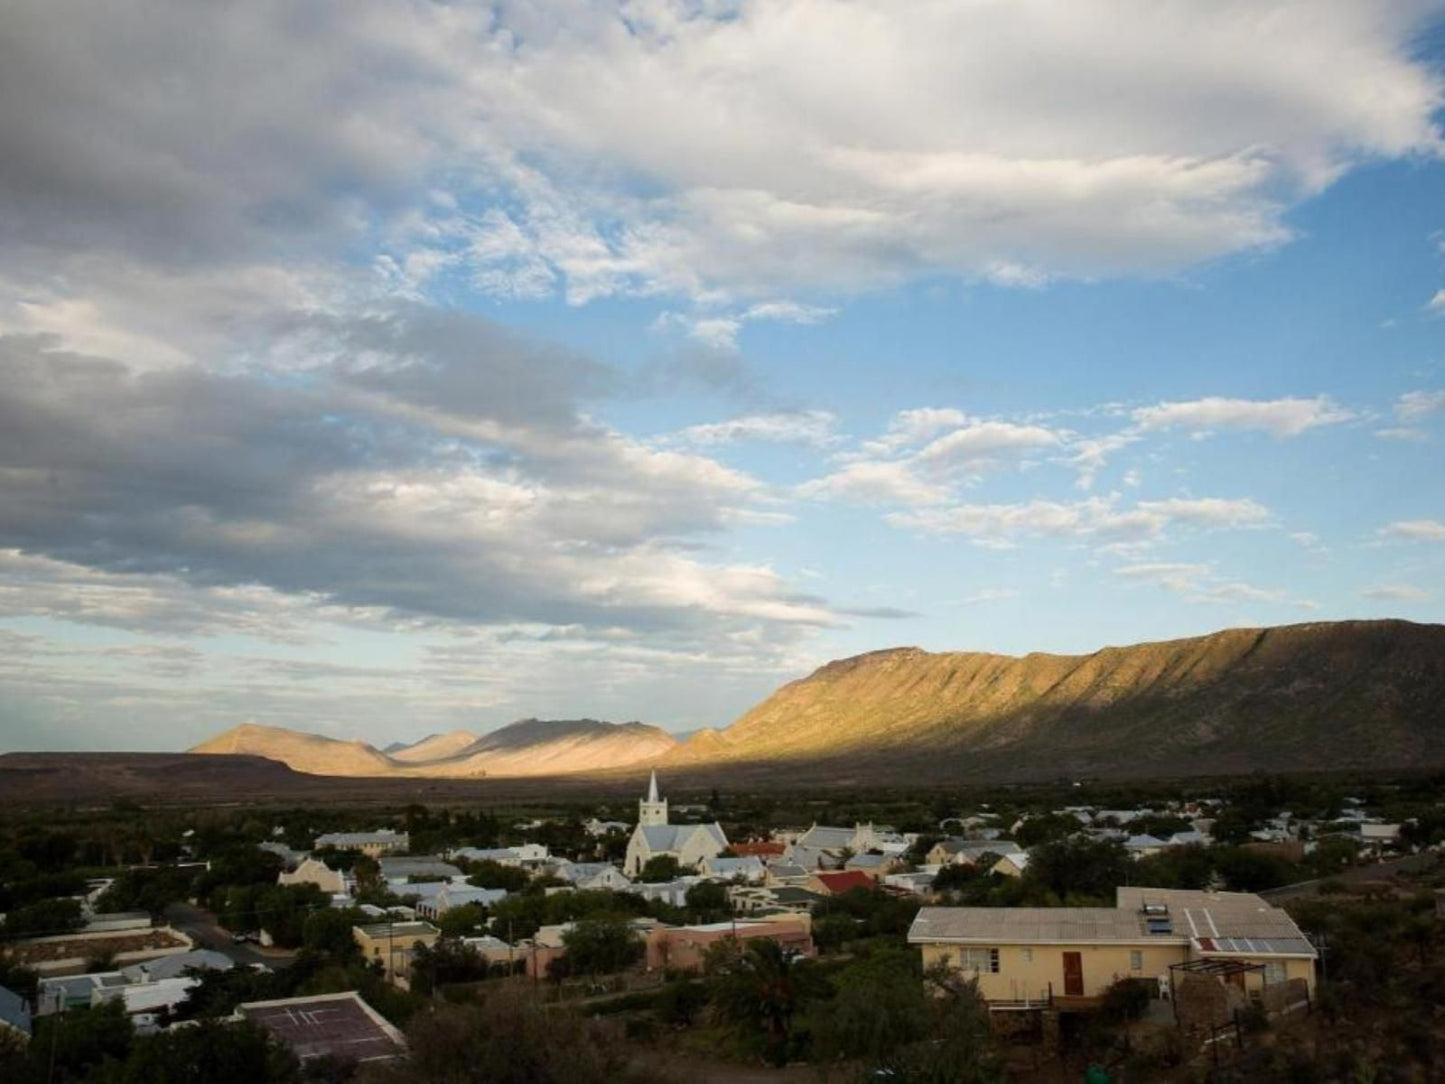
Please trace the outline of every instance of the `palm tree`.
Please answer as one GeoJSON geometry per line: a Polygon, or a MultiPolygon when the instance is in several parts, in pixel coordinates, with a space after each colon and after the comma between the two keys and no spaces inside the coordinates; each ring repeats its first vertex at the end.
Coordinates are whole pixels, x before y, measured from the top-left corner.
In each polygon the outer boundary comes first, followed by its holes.
{"type": "Polygon", "coordinates": [[[712,991],[712,1002],[718,1015],[733,1024],[761,1032],[767,1059],[778,1066],[787,1062],[793,1020],[809,1000],[822,995],[827,986],[811,960],[786,950],[776,941],[766,938],[751,939],[744,948],[733,938],[728,938],[709,949],[705,966],[712,991]]]}

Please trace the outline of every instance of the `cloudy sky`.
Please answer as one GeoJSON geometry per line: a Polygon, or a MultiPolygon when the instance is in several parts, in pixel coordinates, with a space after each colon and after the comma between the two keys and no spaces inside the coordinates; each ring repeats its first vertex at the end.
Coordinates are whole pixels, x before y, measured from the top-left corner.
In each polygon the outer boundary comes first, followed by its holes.
{"type": "Polygon", "coordinates": [[[385,742],[458,726],[485,730],[526,715],[648,720],[678,730],[726,723],[772,688],[830,658],[887,646],[1062,653],[1248,625],[1364,617],[1445,618],[1445,6],[1423,0],[1157,0],[1153,3],[1064,0],[661,0],[570,2],[11,0],[0,19],[0,748],[180,748],[245,720],[385,742]]]}

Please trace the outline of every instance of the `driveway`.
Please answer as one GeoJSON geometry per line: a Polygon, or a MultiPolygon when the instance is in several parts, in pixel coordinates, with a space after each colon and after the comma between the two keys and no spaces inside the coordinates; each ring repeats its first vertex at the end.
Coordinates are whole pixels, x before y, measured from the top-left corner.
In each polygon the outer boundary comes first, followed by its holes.
{"type": "Polygon", "coordinates": [[[270,968],[288,965],[296,955],[293,951],[281,949],[262,949],[252,943],[234,944],[231,933],[218,926],[212,913],[188,903],[178,902],[170,905],[166,910],[166,916],[173,928],[190,936],[199,947],[223,952],[241,966],[260,964],[270,968]]]}

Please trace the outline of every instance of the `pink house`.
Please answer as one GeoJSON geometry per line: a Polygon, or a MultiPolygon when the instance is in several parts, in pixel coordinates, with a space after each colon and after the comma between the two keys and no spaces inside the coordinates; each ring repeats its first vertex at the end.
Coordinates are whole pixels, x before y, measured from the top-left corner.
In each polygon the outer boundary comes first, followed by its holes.
{"type": "Polygon", "coordinates": [[[811,916],[807,914],[785,914],[759,920],[731,921],[689,926],[658,926],[651,931],[647,938],[646,964],[648,969],[670,968],[678,970],[700,970],[709,947],[727,938],[734,937],[743,942],[758,938],[768,938],[777,941],[785,948],[807,956],[817,955],[811,935],[811,916]]]}

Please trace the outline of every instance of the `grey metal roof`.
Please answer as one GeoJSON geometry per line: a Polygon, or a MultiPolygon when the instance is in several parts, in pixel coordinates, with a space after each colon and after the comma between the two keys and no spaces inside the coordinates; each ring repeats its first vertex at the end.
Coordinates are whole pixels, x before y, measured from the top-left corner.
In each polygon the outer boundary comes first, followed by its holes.
{"type": "Polygon", "coordinates": [[[132,982],[157,981],[179,977],[188,969],[226,971],[235,967],[234,961],[223,953],[207,949],[199,949],[130,966],[122,969],[122,973],[132,982]]]}
{"type": "Polygon", "coordinates": [[[909,943],[937,941],[961,941],[1021,944],[1048,942],[1068,943],[1095,942],[1136,942],[1179,943],[1187,939],[1181,936],[1150,935],[1145,931],[1139,914],[1119,908],[1037,908],[926,907],[921,909],[908,934],[909,943]]]}
{"type": "Polygon", "coordinates": [[[0,1021],[22,1032],[27,1035],[31,1034],[32,1026],[30,1010],[24,999],[4,986],[0,986],[0,1021]]]}

